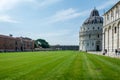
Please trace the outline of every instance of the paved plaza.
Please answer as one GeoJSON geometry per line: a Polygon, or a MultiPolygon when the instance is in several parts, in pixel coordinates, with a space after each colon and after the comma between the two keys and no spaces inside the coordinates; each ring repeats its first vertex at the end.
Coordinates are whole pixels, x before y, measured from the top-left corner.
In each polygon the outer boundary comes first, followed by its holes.
{"type": "Polygon", "coordinates": [[[98,52],[100,51],[96,52],[98,51],[89,51],[88,53],[100,55],[112,57],[115,58],[120,58],[120,53],[114,54],[116,53],[108,53],[104,55],[103,54],[103,52],[98,52]]]}

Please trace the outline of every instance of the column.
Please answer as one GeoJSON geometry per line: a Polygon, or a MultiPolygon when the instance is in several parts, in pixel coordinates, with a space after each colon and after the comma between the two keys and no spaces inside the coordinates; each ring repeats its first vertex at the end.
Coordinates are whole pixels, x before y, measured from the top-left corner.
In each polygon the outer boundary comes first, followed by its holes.
{"type": "Polygon", "coordinates": [[[109,28],[108,30],[108,38],[107,36],[108,40],[108,50],[106,51],[109,51],[109,28]]]}
{"type": "Polygon", "coordinates": [[[103,36],[103,52],[105,49],[105,31],[104,29],[103,36]]]}
{"type": "Polygon", "coordinates": [[[114,41],[113,32],[113,26],[111,26],[112,30],[112,53],[113,51],[113,39],[114,41]]]}
{"type": "Polygon", "coordinates": [[[117,36],[117,50],[119,47],[119,26],[118,24],[117,36]]]}

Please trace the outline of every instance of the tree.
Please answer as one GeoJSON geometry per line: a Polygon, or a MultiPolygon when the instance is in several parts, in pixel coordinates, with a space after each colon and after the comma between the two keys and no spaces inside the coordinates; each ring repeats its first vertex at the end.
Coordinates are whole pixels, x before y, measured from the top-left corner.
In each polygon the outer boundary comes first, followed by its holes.
{"type": "Polygon", "coordinates": [[[43,39],[38,39],[36,40],[35,41],[35,48],[41,47],[44,48],[49,48],[50,47],[47,41],[43,39]]]}

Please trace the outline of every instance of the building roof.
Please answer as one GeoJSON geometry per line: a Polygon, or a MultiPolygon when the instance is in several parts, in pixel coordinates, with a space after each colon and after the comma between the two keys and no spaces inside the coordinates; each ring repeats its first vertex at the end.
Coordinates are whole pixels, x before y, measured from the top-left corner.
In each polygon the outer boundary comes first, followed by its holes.
{"type": "Polygon", "coordinates": [[[0,37],[4,38],[15,39],[21,39],[25,40],[32,41],[32,39],[27,37],[14,37],[5,35],[1,35],[0,33],[0,37]]]}
{"type": "Polygon", "coordinates": [[[115,5],[106,12],[105,11],[104,15],[108,13],[109,11],[110,13],[110,9],[111,11],[116,5],[120,4],[120,1],[118,1],[115,5]]]}
{"type": "Polygon", "coordinates": [[[11,36],[1,35],[0,33],[0,37],[9,38],[13,39],[15,38],[11,36]]]}
{"type": "Polygon", "coordinates": [[[90,24],[103,23],[103,19],[100,15],[99,17],[99,13],[98,10],[94,8],[91,12],[90,17],[89,15],[89,19],[88,17],[84,22],[83,25],[90,24]]]}

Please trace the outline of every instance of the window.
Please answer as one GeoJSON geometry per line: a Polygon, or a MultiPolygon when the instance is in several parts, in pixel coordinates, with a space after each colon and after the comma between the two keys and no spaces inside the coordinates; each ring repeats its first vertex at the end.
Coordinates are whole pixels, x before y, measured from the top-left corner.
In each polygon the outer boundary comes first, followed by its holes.
{"type": "Polygon", "coordinates": [[[89,31],[89,28],[88,29],[89,31]]]}
{"type": "Polygon", "coordinates": [[[17,45],[17,41],[16,40],[15,45],[17,45]]]}
{"type": "Polygon", "coordinates": [[[107,14],[107,20],[109,20],[109,14],[107,14]]]}
{"type": "Polygon", "coordinates": [[[87,46],[89,46],[89,43],[87,43],[87,46]]]}
{"type": "Polygon", "coordinates": [[[111,11],[111,17],[113,17],[114,13],[113,15],[113,11],[111,11]]]}
{"type": "Polygon", "coordinates": [[[94,26],[93,29],[94,31],[94,26]]]}
{"type": "Polygon", "coordinates": [[[84,29],[85,31],[85,28],[84,29]]]}
{"type": "Polygon", "coordinates": [[[116,9],[116,15],[119,11],[118,7],[117,6],[116,9]]]}
{"type": "Polygon", "coordinates": [[[98,29],[99,31],[99,26],[98,29]]]}
{"type": "Polygon", "coordinates": [[[115,26],[114,30],[115,34],[117,32],[117,28],[115,26]]]}
{"type": "Polygon", "coordinates": [[[91,38],[91,35],[89,33],[89,38],[91,38]]]}
{"type": "Polygon", "coordinates": [[[100,37],[98,33],[98,39],[100,37]]]}
{"type": "Polygon", "coordinates": [[[92,46],[94,46],[94,43],[92,43],[92,46]]]}

